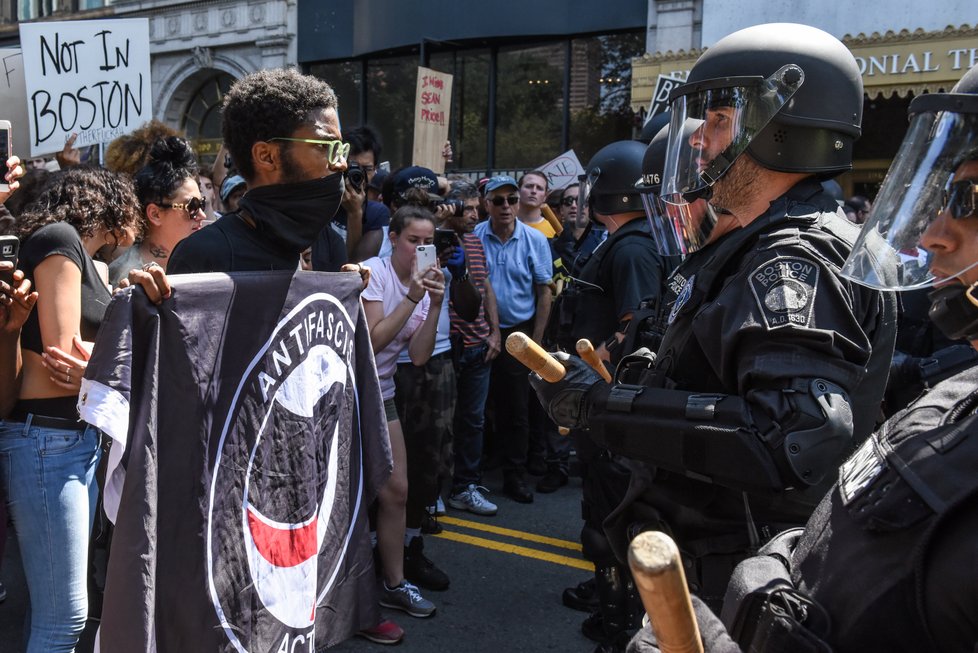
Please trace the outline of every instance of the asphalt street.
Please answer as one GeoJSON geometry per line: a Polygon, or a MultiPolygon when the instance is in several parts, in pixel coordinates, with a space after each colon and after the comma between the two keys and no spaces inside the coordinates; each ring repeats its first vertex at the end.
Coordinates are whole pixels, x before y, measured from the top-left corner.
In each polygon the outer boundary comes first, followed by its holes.
{"type": "MultiPolygon", "coordinates": [[[[476,653],[557,651],[586,653],[593,650],[595,645],[580,634],[579,625],[585,615],[561,606],[561,590],[590,576],[588,563],[581,558],[578,536],[580,528],[580,480],[572,478],[569,485],[550,495],[537,494],[532,505],[517,504],[503,496],[501,474],[489,473],[485,482],[491,493],[488,497],[500,506],[497,516],[480,517],[448,508],[448,516],[442,519],[443,534],[425,537],[425,553],[452,578],[447,592],[424,592],[439,608],[430,619],[417,619],[397,611],[384,612],[407,632],[405,639],[395,650],[405,652],[455,652],[476,653]]],[[[0,579],[7,586],[8,599],[0,605],[0,653],[22,652],[22,625],[28,599],[16,544],[12,535],[0,571],[0,579]]],[[[345,652],[375,651],[389,648],[355,637],[331,650],[345,652]]],[[[89,650],[83,641],[78,653],[89,650]]]]}

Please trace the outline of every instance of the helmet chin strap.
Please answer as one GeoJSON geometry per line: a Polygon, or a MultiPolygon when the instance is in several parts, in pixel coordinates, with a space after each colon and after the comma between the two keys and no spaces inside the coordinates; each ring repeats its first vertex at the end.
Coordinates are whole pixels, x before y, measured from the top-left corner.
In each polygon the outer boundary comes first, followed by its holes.
{"type": "Polygon", "coordinates": [[[950,339],[978,340],[978,282],[968,286],[956,284],[937,288],[928,295],[931,300],[929,316],[936,326],[950,339]]]}

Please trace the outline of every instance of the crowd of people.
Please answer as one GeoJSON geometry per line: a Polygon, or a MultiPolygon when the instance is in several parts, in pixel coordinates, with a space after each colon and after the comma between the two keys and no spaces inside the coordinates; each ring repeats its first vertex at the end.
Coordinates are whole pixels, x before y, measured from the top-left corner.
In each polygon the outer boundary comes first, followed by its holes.
{"type": "MultiPolygon", "coordinates": [[[[626,562],[626,543],[641,530],[665,530],[679,545],[707,650],[875,650],[971,650],[978,639],[970,566],[976,495],[965,464],[973,446],[956,446],[974,420],[974,356],[966,343],[978,339],[975,278],[978,207],[978,69],[971,70],[952,93],[921,97],[911,105],[913,123],[887,183],[875,199],[834,197],[831,178],[850,169],[864,96],[855,60],[839,41],[812,27],[779,25],[750,28],[724,38],[705,53],[672,97],[670,122],[645,138],[607,144],[592,157],[579,181],[554,189],[540,170],[474,179],[413,165],[390,171],[382,163],[381,137],[367,126],[340,129],[337,97],[326,82],[290,69],[257,72],[236,82],[223,101],[224,146],[213,167],[203,166],[184,137],[155,122],[109,145],[104,167],[82,164],[70,141],[59,156],[60,171],[30,169],[10,158],[3,230],[19,239],[17,262],[0,261],[0,533],[1,562],[9,509],[30,593],[27,651],[73,651],[88,616],[91,558],[112,535],[99,503],[98,469],[106,446],[100,431],[77,417],[80,387],[101,321],[116,289],[137,285],[157,304],[173,292],[167,275],[268,270],[356,271],[383,401],[393,467],[370,512],[380,605],[423,619],[437,612],[430,593],[449,588],[451,578],[424,554],[424,534],[437,533],[446,507],[488,517],[499,512],[482,483],[484,469],[502,467],[504,494],[519,504],[566,487],[575,455],[583,478],[582,552],[595,566],[594,576],[563,592],[566,606],[590,613],[581,626],[601,651],[658,650],[626,562]],[[554,384],[532,373],[503,346],[512,333],[522,333],[557,354],[568,373],[554,384]],[[894,292],[936,285],[930,301],[898,302],[894,292]],[[877,597],[851,590],[853,577],[882,587],[877,597]],[[572,354],[592,350],[591,364],[572,354]]],[[[364,625],[359,634],[379,644],[398,643],[405,631],[387,619],[364,625]]]]}

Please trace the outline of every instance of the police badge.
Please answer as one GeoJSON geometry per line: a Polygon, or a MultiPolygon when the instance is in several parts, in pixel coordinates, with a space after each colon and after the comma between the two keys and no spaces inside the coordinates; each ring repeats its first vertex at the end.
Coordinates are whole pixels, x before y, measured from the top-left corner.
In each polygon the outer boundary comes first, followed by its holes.
{"type": "Polygon", "coordinates": [[[812,316],[819,274],[819,267],[810,261],[794,257],[780,257],[756,268],[749,276],[750,285],[766,327],[772,329],[788,326],[808,327],[812,316]]]}

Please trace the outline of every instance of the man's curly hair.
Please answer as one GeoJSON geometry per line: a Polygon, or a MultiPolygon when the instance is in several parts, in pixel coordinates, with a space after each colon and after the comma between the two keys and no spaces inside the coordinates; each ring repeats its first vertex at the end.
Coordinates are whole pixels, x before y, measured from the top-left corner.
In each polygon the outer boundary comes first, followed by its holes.
{"type": "Polygon", "coordinates": [[[65,222],[74,227],[81,237],[91,237],[101,228],[111,233],[127,230],[138,235],[141,228],[141,212],[132,181],[129,176],[92,166],[85,165],[72,167],[52,174],[36,199],[17,220],[17,234],[23,240],[45,225],[57,222],[65,222]]]}
{"type": "Polygon", "coordinates": [[[254,143],[277,137],[289,137],[303,124],[308,121],[313,111],[338,107],[334,90],[325,82],[315,77],[303,74],[292,68],[259,71],[248,75],[234,83],[224,98],[223,109],[223,136],[225,144],[238,170],[245,179],[251,182],[256,171],[251,158],[251,149],[254,143]]]}

